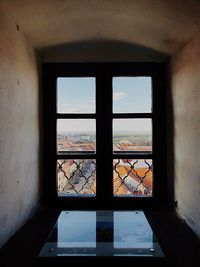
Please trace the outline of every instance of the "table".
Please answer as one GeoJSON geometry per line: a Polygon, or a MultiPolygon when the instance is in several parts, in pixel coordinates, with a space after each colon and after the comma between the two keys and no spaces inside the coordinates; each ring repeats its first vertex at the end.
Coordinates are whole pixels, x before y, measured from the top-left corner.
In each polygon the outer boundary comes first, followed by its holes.
{"type": "Polygon", "coordinates": [[[165,258],[164,254],[147,220],[143,211],[112,211],[62,211],[59,216],[57,221],[50,234],[47,240],[43,246],[39,254],[39,258],[49,258],[72,257],[114,257],[165,258]]]}

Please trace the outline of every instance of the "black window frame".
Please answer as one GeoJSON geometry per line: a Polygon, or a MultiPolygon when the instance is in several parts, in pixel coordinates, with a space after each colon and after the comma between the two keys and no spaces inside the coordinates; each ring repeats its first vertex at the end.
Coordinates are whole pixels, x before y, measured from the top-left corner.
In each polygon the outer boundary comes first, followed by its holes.
{"type": "MultiPolygon", "coordinates": [[[[44,63],[42,68],[43,106],[43,186],[44,202],[51,206],[70,209],[85,209],[89,210],[94,209],[119,209],[123,210],[130,209],[157,209],[166,206],[167,195],[166,180],[166,135],[165,122],[166,120],[165,107],[166,92],[165,83],[166,68],[164,63],[140,63],[44,63]],[[153,151],[152,155],[153,165],[153,197],[117,197],[113,196],[113,158],[127,158],[127,156],[121,154],[113,153],[112,142],[112,118],[133,118],[133,114],[117,114],[112,112],[112,77],[118,77],[126,76],[149,76],[152,80],[152,95],[153,109],[151,114],[135,113],[134,118],[152,118],[152,125],[153,151]],[[96,118],[96,157],[90,154],[84,156],[84,158],[96,158],[96,176],[97,182],[96,197],[58,197],[56,189],[56,160],[59,158],[56,150],[56,122],[57,118],[96,118]],[[57,114],[56,109],[56,83],[58,77],[96,77],[96,114],[61,114],[57,114]]],[[[133,158],[146,158],[146,156],[141,154],[130,157],[133,158]]],[[[83,155],[77,155],[77,158],[83,158],[83,155]]],[[[74,156],[70,155],[71,159],[74,156]]],[[[66,156],[63,158],[70,158],[66,156]]]]}

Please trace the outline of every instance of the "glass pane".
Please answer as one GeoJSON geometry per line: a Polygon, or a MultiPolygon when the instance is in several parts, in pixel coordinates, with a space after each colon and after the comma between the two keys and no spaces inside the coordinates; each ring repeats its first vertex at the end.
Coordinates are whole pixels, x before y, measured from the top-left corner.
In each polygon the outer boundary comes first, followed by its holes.
{"type": "Polygon", "coordinates": [[[60,113],[95,113],[95,78],[93,77],[75,78],[68,78],[64,77],[66,78],[57,78],[57,112],[60,113]]]}
{"type": "Polygon", "coordinates": [[[94,119],[58,119],[57,122],[57,150],[58,154],[66,154],[70,152],[80,152],[80,153],[84,151],[90,152],[94,152],[96,148],[96,132],[95,128],[96,128],[94,119]]]}
{"type": "Polygon", "coordinates": [[[152,98],[151,81],[151,77],[114,77],[113,80],[113,112],[116,113],[145,113],[152,112],[152,98]]]}
{"type": "Polygon", "coordinates": [[[150,159],[116,159],[114,160],[113,161],[113,192],[114,196],[130,196],[135,197],[140,196],[145,197],[143,196],[151,197],[152,195],[153,177],[153,173],[152,160],[150,159]]]}
{"type": "Polygon", "coordinates": [[[58,196],[95,196],[96,194],[96,160],[94,159],[73,159],[69,160],[57,160],[57,192],[58,196]]]}
{"type": "MultiPolygon", "coordinates": [[[[165,261],[165,256],[143,211],[139,210],[119,211],[104,210],[92,211],[81,211],[64,210],[60,214],[45,243],[40,251],[39,256],[41,258],[61,258],[67,263],[71,262],[67,266],[78,263],[79,265],[86,266],[93,266],[89,264],[88,257],[94,256],[98,257],[93,262],[99,261],[101,257],[117,257],[115,263],[118,263],[120,256],[120,263],[129,266],[166,266],[165,261]],[[127,258],[134,257],[127,262],[127,258]],[[77,260],[77,257],[81,257],[82,258],[77,260]]],[[[55,264],[55,266],[64,266],[64,264],[55,264]]]]}
{"type": "Polygon", "coordinates": [[[86,211],[74,211],[68,212],[63,211],[60,215],[57,222],[58,223],[57,228],[57,243],[59,248],[78,248],[82,247],[89,248],[95,248],[96,246],[96,212],[92,211],[84,212],[86,211]]]}
{"type": "Polygon", "coordinates": [[[114,119],[113,122],[113,152],[128,151],[126,152],[148,153],[152,152],[152,120],[150,119],[114,119]]]}
{"type": "Polygon", "coordinates": [[[116,211],[118,212],[114,212],[114,246],[115,248],[130,249],[132,248],[133,250],[137,248],[141,250],[140,252],[144,251],[146,249],[153,248],[154,237],[153,234],[152,230],[144,214],[142,211],[126,211],[120,212],[122,211],[116,211]]]}

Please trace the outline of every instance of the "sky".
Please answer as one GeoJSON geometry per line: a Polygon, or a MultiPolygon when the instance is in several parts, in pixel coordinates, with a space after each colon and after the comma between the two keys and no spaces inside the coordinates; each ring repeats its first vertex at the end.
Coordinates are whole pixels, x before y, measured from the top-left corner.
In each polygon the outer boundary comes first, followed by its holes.
{"type": "Polygon", "coordinates": [[[95,133],[96,126],[95,123],[95,119],[58,119],[57,122],[57,129],[58,133],[71,132],[93,132],[95,133]]]}
{"type": "MultiPolygon", "coordinates": [[[[57,129],[58,133],[71,132],[95,132],[96,127],[95,123],[95,119],[58,119],[57,122],[57,129]]],[[[151,133],[152,126],[151,123],[151,119],[114,119],[113,122],[113,128],[114,132],[122,131],[127,132],[125,131],[140,132],[146,132],[151,133]]]]}
{"type": "Polygon", "coordinates": [[[83,78],[79,78],[75,77],[77,78],[58,78],[57,81],[57,109],[58,113],[95,113],[95,77],[83,78]]]}
{"type": "MultiPolygon", "coordinates": [[[[151,112],[151,77],[113,77],[113,113],[140,113],[151,112]]],[[[88,77],[80,78],[75,77],[71,78],[57,78],[57,113],[95,113],[95,77],[88,77]]],[[[128,131],[132,130],[139,131],[151,131],[151,121],[147,119],[137,119],[135,120],[125,119],[114,120],[113,125],[115,131],[128,131]]],[[[91,119],[77,120],[70,119],[72,120],[58,120],[57,125],[59,131],[91,131],[95,130],[95,121],[91,119]]]]}
{"type": "Polygon", "coordinates": [[[113,112],[116,113],[140,113],[151,112],[151,78],[149,77],[114,77],[113,80],[113,112]]]}

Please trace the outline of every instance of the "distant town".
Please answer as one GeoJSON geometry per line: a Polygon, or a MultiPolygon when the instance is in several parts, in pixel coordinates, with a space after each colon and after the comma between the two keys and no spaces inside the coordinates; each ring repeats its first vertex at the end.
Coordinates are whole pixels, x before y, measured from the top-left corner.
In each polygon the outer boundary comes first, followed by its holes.
{"type": "MultiPolygon", "coordinates": [[[[57,188],[58,196],[81,196],[79,195],[95,196],[96,192],[96,161],[93,159],[74,159],[69,160],[57,160],[57,188]]],[[[121,160],[113,160],[113,194],[116,196],[152,196],[152,160],[146,160],[142,159],[138,160],[121,160]],[[134,169],[130,167],[134,165],[134,169]]],[[[77,132],[71,133],[59,133],[57,136],[57,148],[58,154],[66,154],[72,152],[94,152],[96,148],[96,137],[93,132],[77,132]]],[[[117,132],[113,137],[113,151],[116,152],[125,151],[130,152],[132,151],[150,153],[152,150],[151,134],[145,133],[117,132]]]]}
{"type": "MultiPolygon", "coordinates": [[[[72,151],[95,151],[96,147],[96,137],[93,132],[77,132],[73,133],[69,132],[71,133],[66,133],[58,134],[57,137],[57,149],[58,153],[62,153],[72,151]]],[[[147,133],[131,133],[119,132],[113,135],[113,151],[132,151],[137,152],[135,151],[151,152],[152,150],[152,144],[151,135],[147,133]]]]}
{"type": "Polygon", "coordinates": [[[152,143],[151,136],[149,133],[143,132],[134,133],[130,132],[116,132],[113,137],[113,151],[122,151],[147,152],[151,152],[152,150],[152,143]]]}
{"type": "Polygon", "coordinates": [[[96,149],[96,137],[93,132],[73,132],[75,133],[69,132],[71,133],[66,133],[58,134],[57,137],[57,149],[58,153],[62,153],[72,151],[95,151],[96,149]]]}

